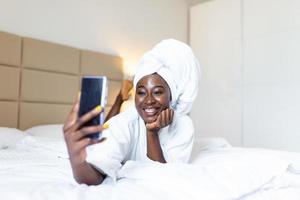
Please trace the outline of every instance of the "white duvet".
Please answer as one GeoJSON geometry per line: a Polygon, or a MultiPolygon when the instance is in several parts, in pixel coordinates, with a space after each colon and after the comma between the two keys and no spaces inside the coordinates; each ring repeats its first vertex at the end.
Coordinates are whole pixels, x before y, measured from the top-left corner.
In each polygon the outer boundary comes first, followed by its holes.
{"type": "Polygon", "coordinates": [[[0,150],[0,199],[22,199],[26,200],[55,199],[73,200],[80,199],[90,200],[95,199],[120,199],[124,200],[143,199],[149,199],[164,200],[168,199],[177,200],[181,199],[198,200],[227,200],[231,199],[252,200],[280,199],[295,200],[300,200],[300,154],[287,152],[256,149],[221,147],[200,152],[191,164],[175,164],[143,163],[131,161],[127,162],[118,173],[118,180],[115,184],[107,183],[97,186],[79,185],[73,180],[69,162],[67,156],[65,146],[63,141],[55,139],[26,136],[16,147],[0,150]]]}

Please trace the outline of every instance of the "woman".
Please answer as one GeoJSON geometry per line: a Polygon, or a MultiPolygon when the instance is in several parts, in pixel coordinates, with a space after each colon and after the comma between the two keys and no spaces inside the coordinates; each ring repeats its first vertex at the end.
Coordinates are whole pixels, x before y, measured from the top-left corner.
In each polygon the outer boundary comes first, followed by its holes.
{"type": "Polygon", "coordinates": [[[163,163],[174,162],[188,162],[192,150],[194,130],[191,119],[187,115],[197,94],[198,88],[198,81],[200,73],[198,62],[194,56],[192,50],[184,43],[171,39],[161,42],[143,56],[138,65],[136,74],[134,79],[135,93],[135,106],[120,114],[110,119],[104,126],[82,127],[82,125],[90,119],[96,116],[101,112],[101,108],[96,108],[80,118],[78,116],[79,99],[75,104],[64,126],[64,134],[69,154],[74,177],[80,183],[84,183],[90,185],[96,185],[102,183],[104,179],[107,181],[116,180],[116,173],[122,165],[128,160],[134,160],[144,162],[151,162],[155,161],[163,163]],[[85,136],[98,131],[102,131],[103,139],[96,141],[91,140],[85,136]]]}

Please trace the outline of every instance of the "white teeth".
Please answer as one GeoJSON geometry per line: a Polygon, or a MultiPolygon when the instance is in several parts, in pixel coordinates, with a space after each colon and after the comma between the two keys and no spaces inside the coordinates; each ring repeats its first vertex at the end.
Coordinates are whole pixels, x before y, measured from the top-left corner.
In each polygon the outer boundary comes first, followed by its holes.
{"type": "Polygon", "coordinates": [[[156,111],[156,109],[155,108],[151,108],[149,109],[145,109],[145,112],[150,113],[152,113],[156,111]]]}

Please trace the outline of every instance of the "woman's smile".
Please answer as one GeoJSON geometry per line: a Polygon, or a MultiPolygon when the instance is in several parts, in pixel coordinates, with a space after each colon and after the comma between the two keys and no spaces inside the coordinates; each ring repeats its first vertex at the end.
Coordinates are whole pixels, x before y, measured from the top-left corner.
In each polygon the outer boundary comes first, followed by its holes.
{"type": "Polygon", "coordinates": [[[169,107],[169,103],[171,100],[171,95],[170,90],[168,85],[163,78],[162,78],[157,74],[152,74],[144,77],[137,83],[135,101],[136,108],[140,116],[141,116],[145,123],[150,123],[155,121],[160,113],[165,109],[169,107]]]}

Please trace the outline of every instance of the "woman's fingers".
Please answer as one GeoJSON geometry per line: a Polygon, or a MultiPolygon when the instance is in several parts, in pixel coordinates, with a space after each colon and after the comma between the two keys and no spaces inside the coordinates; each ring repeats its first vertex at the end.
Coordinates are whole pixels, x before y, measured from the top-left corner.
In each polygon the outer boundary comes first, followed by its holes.
{"type": "Polygon", "coordinates": [[[172,123],[173,116],[173,112],[175,112],[171,109],[168,109],[167,116],[167,125],[172,123]]]}
{"type": "Polygon", "coordinates": [[[156,120],[152,123],[146,124],[146,128],[149,130],[158,129],[160,129],[167,126],[172,123],[174,115],[174,111],[172,109],[168,108],[164,110],[158,115],[158,116],[156,120]]]}
{"type": "Polygon", "coordinates": [[[168,109],[170,108],[166,109],[165,116],[165,122],[164,126],[167,126],[170,122],[169,118],[170,116],[170,109],[168,109]]]}
{"type": "Polygon", "coordinates": [[[108,138],[104,137],[99,140],[88,138],[83,139],[76,143],[76,147],[78,151],[80,151],[90,145],[96,144],[104,142],[104,141],[108,138]]]}
{"type": "Polygon", "coordinates": [[[163,110],[161,114],[162,116],[161,126],[164,127],[168,125],[169,119],[168,121],[169,115],[169,109],[165,109],[164,112],[163,110]]]}
{"type": "Polygon", "coordinates": [[[80,103],[80,93],[79,93],[76,99],[73,104],[72,108],[68,116],[63,128],[64,132],[67,132],[72,126],[73,125],[76,123],[78,116],[79,107],[80,103]]]}
{"type": "Polygon", "coordinates": [[[160,114],[161,117],[160,122],[160,128],[164,127],[166,122],[166,110],[163,110],[160,114]]]}
{"type": "MultiPolygon", "coordinates": [[[[63,128],[64,132],[67,132],[76,122],[78,118],[78,113],[76,112],[72,109],[72,110],[67,119],[65,123],[63,128]]],[[[79,103],[78,105],[74,105],[77,107],[78,106],[79,108],[79,103]]]]}
{"type": "Polygon", "coordinates": [[[100,140],[96,140],[92,139],[90,142],[90,145],[96,144],[104,142],[107,138],[105,137],[101,138],[100,140]]]}
{"type": "Polygon", "coordinates": [[[159,129],[161,125],[160,126],[161,122],[161,113],[156,119],[155,121],[151,123],[147,123],[146,126],[147,129],[150,130],[159,129]]]}
{"type": "Polygon", "coordinates": [[[152,123],[147,123],[146,125],[146,129],[151,130],[157,129],[157,125],[155,124],[158,122],[154,122],[152,123]]]}
{"type": "Polygon", "coordinates": [[[69,141],[67,144],[69,153],[73,155],[77,155],[84,150],[87,146],[104,142],[107,138],[105,137],[101,138],[100,140],[96,139],[88,138],[90,137],[86,137],[76,141],[69,141]]]}
{"type": "Polygon", "coordinates": [[[156,128],[161,128],[162,125],[163,115],[161,112],[157,119],[155,125],[156,123],[156,128]]]}
{"type": "Polygon", "coordinates": [[[173,121],[174,114],[174,110],[173,109],[169,109],[171,110],[170,115],[170,123],[174,122],[173,121]]]}
{"type": "Polygon", "coordinates": [[[85,114],[79,118],[77,119],[76,123],[72,129],[75,131],[76,130],[77,130],[83,125],[87,122],[100,114],[102,110],[102,107],[101,106],[97,106],[97,107],[85,114]]]}
{"type": "Polygon", "coordinates": [[[75,102],[74,101],[73,107],[71,111],[73,113],[74,113],[78,114],[79,108],[80,103],[81,93],[79,92],[75,102]]]}
{"type": "Polygon", "coordinates": [[[73,141],[77,141],[94,133],[100,132],[104,130],[105,129],[104,127],[99,125],[100,126],[91,126],[85,127],[77,131],[76,130],[76,134],[74,134],[73,139],[72,137],[73,141]]]}
{"type": "Polygon", "coordinates": [[[162,115],[161,123],[161,127],[163,127],[167,126],[172,123],[174,111],[171,109],[167,108],[166,110],[162,111],[161,115],[162,115]]]}
{"type": "Polygon", "coordinates": [[[89,138],[85,138],[81,140],[75,143],[77,144],[73,146],[77,149],[74,150],[75,154],[77,152],[79,152],[91,143],[91,139],[89,138]]]}

